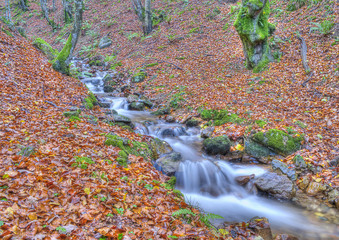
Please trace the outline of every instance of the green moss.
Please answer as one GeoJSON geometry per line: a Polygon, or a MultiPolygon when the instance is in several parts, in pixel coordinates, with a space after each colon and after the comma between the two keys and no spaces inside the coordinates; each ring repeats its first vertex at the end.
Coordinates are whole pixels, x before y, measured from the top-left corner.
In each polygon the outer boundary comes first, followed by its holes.
{"type": "Polygon", "coordinates": [[[0,29],[6,34],[11,37],[14,37],[12,33],[9,31],[3,28],[0,29]]]}
{"type": "Polygon", "coordinates": [[[77,116],[72,116],[66,121],[70,122],[81,121],[81,119],[77,116]]]}
{"type": "Polygon", "coordinates": [[[54,59],[58,56],[59,52],[55,49],[50,46],[47,42],[40,38],[36,38],[33,43],[33,47],[34,46],[40,50],[47,56],[49,60],[53,60],[54,59]]]}
{"type": "Polygon", "coordinates": [[[131,154],[136,156],[140,156],[146,159],[150,159],[152,155],[152,152],[149,147],[147,143],[143,142],[133,141],[133,142],[127,139],[120,137],[117,135],[112,135],[110,134],[106,136],[106,138],[105,145],[117,147],[118,147],[122,150],[118,153],[119,157],[117,159],[118,163],[122,165],[123,165],[125,160],[126,164],[127,164],[128,155],[131,154]]]}
{"type": "Polygon", "coordinates": [[[262,128],[266,125],[267,125],[267,122],[266,122],[262,120],[256,120],[255,122],[258,126],[262,128]]]}
{"type": "Polygon", "coordinates": [[[62,50],[60,52],[58,56],[53,60],[52,65],[55,70],[68,75],[70,74],[69,65],[67,61],[68,57],[69,57],[72,45],[72,34],[70,34],[66,43],[62,50]]]}
{"type": "Polygon", "coordinates": [[[95,96],[92,92],[89,92],[88,98],[87,96],[84,100],[85,101],[84,104],[87,109],[93,109],[94,105],[98,104],[98,101],[95,96]]]}
{"type": "Polygon", "coordinates": [[[75,111],[68,111],[63,113],[64,116],[66,117],[77,116],[78,117],[81,112],[81,111],[82,110],[78,109],[75,111]]]}
{"type": "Polygon", "coordinates": [[[293,137],[286,133],[280,130],[276,129],[271,129],[266,132],[259,132],[253,135],[252,138],[255,141],[263,145],[268,147],[274,151],[280,154],[284,155],[288,155],[300,149],[302,138],[301,136],[297,137],[293,137]]]}
{"type": "Polygon", "coordinates": [[[166,182],[166,186],[171,189],[175,189],[174,188],[176,184],[176,178],[177,177],[173,176],[166,182]]]}
{"type": "Polygon", "coordinates": [[[208,120],[206,121],[213,120],[213,125],[218,126],[222,125],[229,122],[236,123],[240,124],[244,122],[245,120],[239,117],[238,115],[234,114],[229,114],[227,110],[224,109],[220,110],[203,110],[200,115],[203,120],[208,120]]]}
{"type": "Polygon", "coordinates": [[[262,2],[259,0],[244,0],[234,25],[242,41],[247,67],[250,69],[254,69],[255,72],[258,72],[264,69],[269,61],[270,57],[269,46],[267,40],[268,36],[273,33],[274,29],[273,25],[268,23],[268,19],[270,12],[269,1],[267,1],[264,7],[262,2]],[[262,49],[259,54],[258,49],[262,49]]]}
{"type": "Polygon", "coordinates": [[[145,80],[147,74],[142,70],[141,69],[138,73],[134,74],[132,78],[132,82],[137,83],[141,82],[145,80]]]}

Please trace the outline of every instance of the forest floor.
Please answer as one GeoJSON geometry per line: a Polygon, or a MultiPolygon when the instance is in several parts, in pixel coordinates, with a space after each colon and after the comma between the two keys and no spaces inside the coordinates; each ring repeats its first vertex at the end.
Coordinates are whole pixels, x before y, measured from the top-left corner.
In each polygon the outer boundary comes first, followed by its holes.
{"type": "MultiPolygon", "coordinates": [[[[338,2],[330,1],[308,4],[294,11],[287,11],[288,3],[281,1],[271,1],[271,22],[278,26],[270,42],[276,52],[281,51],[279,60],[270,64],[267,70],[255,74],[245,68],[241,42],[233,26],[238,8],[237,4],[222,4],[217,1],[157,1],[153,7],[166,13],[166,20],[158,24],[150,36],[143,38],[140,23],[130,5],[130,1],[90,1],[86,2],[82,34],[77,48],[79,56],[88,57],[100,56],[104,59],[111,56],[110,66],[130,77],[141,69],[146,69],[147,81],[135,85],[134,92],[141,92],[163,106],[175,99],[179,109],[171,113],[181,122],[191,116],[197,116],[199,109],[226,109],[251,123],[252,130],[277,128],[286,131],[294,131],[304,135],[304,148],[296,153],[304,157],[307,163],[322,168],[312,178],[317,181],[337,188],[339,184],[338,168],[329,168],[329,162],[339,157],[339,122],[338,39],[333,32],[325,36],[310,28],[325,21],[337,22],[338,2]],[[308,49],[307,55],[312,74],[306,74],[302,66],[298,33],[305,39],[308,49]],[[95,48],[101,37],[108,34],[114,43],[108,48],[102,49],[95,48]],[[266,123],[263,127],[254,123],[261,119],[266,123]]],[[[136,216],[137,225],[132,225],[136,236],[151,237],[153,216],[159,216],[159,221],[169,221],[173,212],[186,204],[160,186],[151,193],[158,196],[149,200],[143,193],[135,200],[141,202],[137,207],[125,192],[141,191],[137,182],[141,180],[150,185],[154,179],[162,183],[165,179],[155,171],[147,171],[152,165],[136,157],[128,168],[106,168],[107,163],[102,159],[115,160],[118,150],[103,146],[104,134],[111,131],[142,141],[139,136],[117,127],[112,127],[100,122],[94,126],[87,123],[85,116],[79,123],[69,122],[61,115],[73,104],[79,106],[88,91],[76,80],[53,72],[49,63],[25,40],[18,39],[14,41],[1,32],[1,64],[2,91],[1,122],[6,124],[6,131],[1,130],[0,136],[6,147],[1,149],[1,185],[4,189],[10,179],[14,179],[7,194],[1,192],[1,197],[8,200],[0,210],[9,216],[8,222],[16,218],[6,230],[12,233],[19,233],[27,228],[34,228],[35,233],[74,223],[81,215],[77,236],[86,236],[88,230],[112,231],[113,236],[132,229],[100,229],[102,222],[127,221],[136,216]],[[71,167],[73,156],[90,156],[96,162],[95,167],[90,164],[87,170],[71,167]],[[25,158],[16,154],[26,145],[34,146],[39,149],[33,158],[25,158]],[[37,201],[46,201],[42,208],[33,210],[26,206],[36,206],[37,201]],[[25,169],[36,174],[21,178],[25,173],[16,169],[25,169]],[[98,176],[112,176],[107,182],[99,177],[90,177],[93,172],[98,176]],[[13,203],[25,198],[29,195],[29,199],[22,202],[22,206],[13,203]],[[112,212],[120,219],[111,219],[106,215],[112,212]],[[104,201],[114,201],[114,208],[108,206],[104,201]],[[122,207],[126,212],[123,217],[118,212],[122,207]],[[129,182],[121,180],[125,176],[133,180],[129,182]],[[108,196],[115,187],[114,196],[108,196]],[[67,216],[67,224],[61,216],[67,216]],[[75,210],[75,203],[81,206],[75,210]],[[158,207],[166,205],[166,210],[158,207]]],[[[38,2],[31,2],[29,11],[22,14],[18,11],[14,12],[14,19],[25,28],[28,39],[41,37],[60,51],[73,25],[68,25],[54,32],[42,17],[38,2]]],[[[206,229],[199,224],[187,226],[174,221],[171,226],[179,225],[178,229],[163,234],[179,236],[184,231],[207,237],[206,229]]],[[[228,123],[216,128],[215,133],[242,136],[250,125],[228,123]]],[[[62,7],[57,5],[58,10],[50,15],[62,27],[62,7]]],[[[96,109],[85,114],[100,116],[100,110],[96,109]]],[[[295,155],[290,155],[283,160],[289,164],[295,155]]],[[[141,189],[149,194],[148,189],[141,189]]],[[[63,232],[54,231],[57,235],[63,232]]]]}

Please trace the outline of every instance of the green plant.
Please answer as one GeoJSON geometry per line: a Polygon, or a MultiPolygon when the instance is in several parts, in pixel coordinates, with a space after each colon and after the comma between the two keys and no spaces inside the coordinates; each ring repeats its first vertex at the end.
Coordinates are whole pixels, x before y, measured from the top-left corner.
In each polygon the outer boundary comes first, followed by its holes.
{"type": "Polygon", "coordinates": [[[290,11],[294,11],[304,6],[307,2],[307,0],[293,0],[287,5],[286,10],[290,11]]]}
{"type": "Polygon", "coordinates": [[[123,215],[124,213],[124,209],[122,208],[117,208],[116,210],[118,214],[123,215]]]}
{"type": "Polygon", "coordinates": [[[194,217],[197,215],[194,213],[189,209],[181,209],[179,210],[178,210],[172,213],[172,217],[179,218],[181,218],[185,220],[189,223],[192,221],[193,217],[194,217]]]}
{"type": "Polygon", "coordinates": [[[130,33],[130,35],[129,33],[127,37],[130,42],[132,39],[140,37],[140,34],[138,33],[130,33]]]}
{"type": "Polygon", "coordinates": [[[83,169],[87,169],[88,167],[88,165],[96,163],[90,158],[86,157],[82,157],[76,156],[75,158],[75,162],[77,163],[73,163],[72,166],[74,166],[79,167],[83,169]]]}
{"type": "Polygon", "coordinates": [[[153,190],[153,186],[149,184],[146,184],[144,187],[149,190],[153,190]]]}
{"type": "Polygon", "coordinates": [[[331,34],[331,31],[334,25],[334,23],[330,21],[326,20],[320,23],[311,23],[316,26],[315,27],[311,27],[310,30],[310,32],[314,31],[314,30],[319,32],[320,34],[325,36],[329,34],[330,32],[331,34]]]}
{"type": "Polygon", "coordinates": [[[105,216],[110,217],[114,217],[114,215],[110,213],[109,213],[105,216]]]}
{"type": "Polygon", "coordinates": [[[210,213],[206,214],[199,214],[199,218],[201,222],[202,222],[209,228],[214,228],[214,227],[210,221],[212,219],[225,219],[221,216],[216,214],[210,213]]]}
{"type": "Polygon", "coordinates": [[[55,229],[55,230],[60,232],[58,233],[67,233],[67,230],[63,227],[60,226],[55,229]]]}

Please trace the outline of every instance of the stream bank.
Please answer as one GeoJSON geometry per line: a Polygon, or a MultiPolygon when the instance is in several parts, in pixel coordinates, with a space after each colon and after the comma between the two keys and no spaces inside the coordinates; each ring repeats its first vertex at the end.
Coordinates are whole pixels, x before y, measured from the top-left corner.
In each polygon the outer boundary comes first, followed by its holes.
{"type": "MultiPolygon", "coordinates": [[[[280,173],[273,172],[267,165],[265,167],[254,165],[255,161],[249,155],[244,159],[249,159],[248,163],[239,162],[239,156],[233,153],[224,157],[220,156],[213,157],[202,152],[201,148],[204,136],[212,136],[206,129],[202,131],[194,126],[185,126],[175,122],[174,118],[168,117],[163,121],[147,110],[154,104],[139,94],[133,96],[129,81],[120,87],[121,92],[111,88],[112,93],[104,93],[112,83],[113,78],[109,80],[110,84],[107,84],[107,72],[92,71],[87,64],[81,66],[83,74],[81,79],[100,101],[100,106],[106,108],[111,112],[112,120],[119,124],[126,125],[138,133],[156,138],[169,144],[168,151],[154,162],[155,167],[168,175],[175,175],[177,179],[176,188],[180,190],[185,196],[186,201],[206,211],[220,215],[228,222],[247,221],[256,216],[266,217],[272,225],[272,229],[278,232],[287,232],[297,236],[301,239],[335,239],[338,235],[335,226],[320,220],[330,221],[338,224],[335,210],[311,198],[296,189],[290,178],[283,172],[284,166],[279,166],[279,161],[275,164],[280,173]],[[318,213],[318,219],[308,212],[288,204],[287,200],[293,200],[300,205],[318,213]],[[271,197],[257,195],[258,189],[269,194],[271,197]],[[280,203],[274,199],[281,199],[280,203]]],[[[161,115],[170,113],[169,109],[163,108],[155,113],[161,115]]],[[[116,79],[120,77],[117,73],[113,73],[116,79]]],[[[215,145],[210,148],[215,150],[215,145]]]]}

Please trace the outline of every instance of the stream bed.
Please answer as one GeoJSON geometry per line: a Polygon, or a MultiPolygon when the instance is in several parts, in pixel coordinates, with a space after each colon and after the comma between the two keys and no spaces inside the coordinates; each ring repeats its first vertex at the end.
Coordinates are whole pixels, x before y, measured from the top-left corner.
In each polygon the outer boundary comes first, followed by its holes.
{"type": "MultiPolygon", "coordinates": [[[[82,77],[81,80],[98,98],[102,102],[107,104],[119,114],[127,117],[131,119],[135,126],[135,131],[138,133],[155,137],[167,142],[174,150],[182,155],[183,159],[176,174],[177,181],[176,186],[184,195],[186,201],[194,206],[198,206],[206,212],[217,214],[222,216],[226,222],[238,222],[247,221],[254,217],[265,217],[269,220],[273,232],[289,233],[301,239],[339,239],[339,235],[338,226],[321,221],[310,212],[296,207],[291,204],[285,203],[259,196],[247,190],[235,181],[235,177],[255,174],[256,178],[264,173],[268,170],[256,165],[232,164],[225,161],[208,156],[200,152],[202,140],[199,128],[188,128],[182,124],[174,123],[168,123],[151,114],[147,111],[130,111],[126,97],[110,96],[103,91],[104,84],[103,79],[105,72],[95,72],[93,77],[82,77]],[[170,135],[164,133],[168,128],[173,130],[170,135]]],[[[81,67],[83,72],[91,71],[90,67],[83,63],[81,67]]],[[[161,167],[155,166],[160,171],[161,167]]]]}

